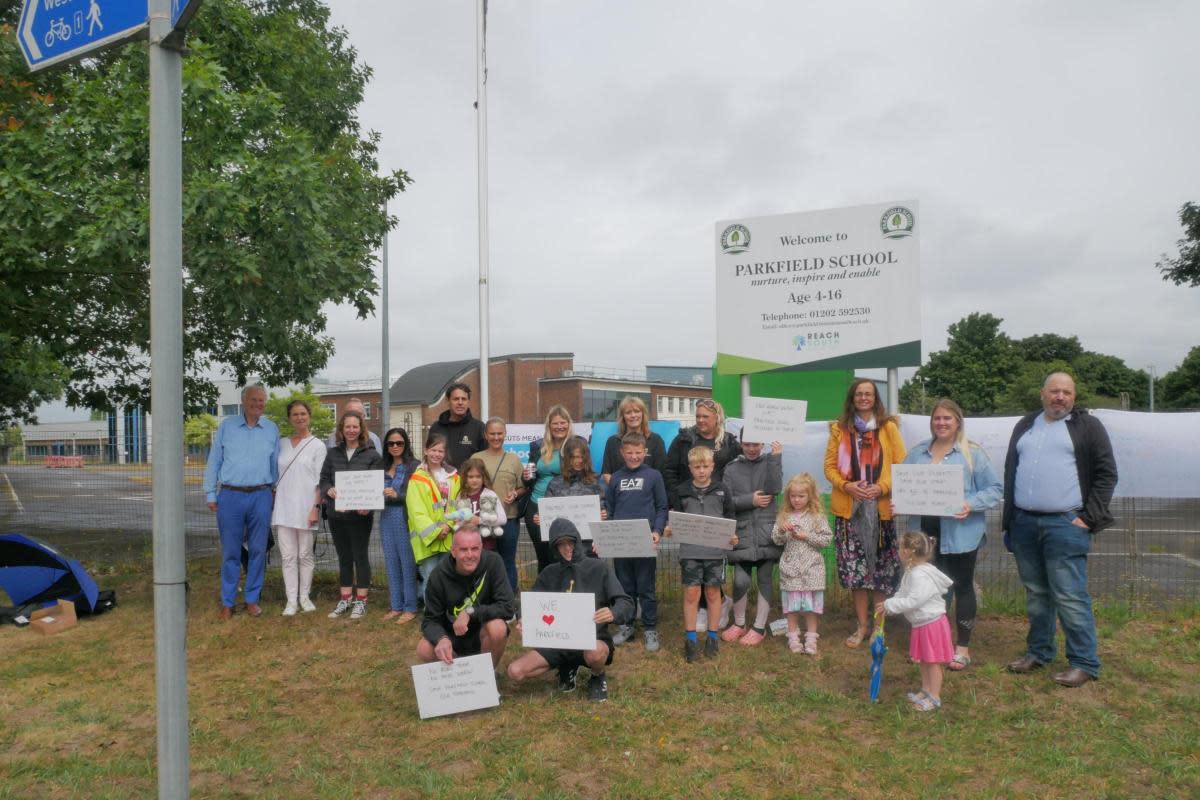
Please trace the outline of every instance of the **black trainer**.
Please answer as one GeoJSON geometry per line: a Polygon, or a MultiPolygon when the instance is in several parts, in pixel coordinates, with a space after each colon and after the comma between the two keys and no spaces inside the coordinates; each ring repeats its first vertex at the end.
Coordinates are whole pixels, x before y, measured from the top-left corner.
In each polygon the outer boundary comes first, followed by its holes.
{"type": "Polygon", "coordinates": [[[698,641],[694,641],[689,639],[685,639],[684,656],[687,663],[693,663],[699,659],[700,650],[698,641]]]}
{"type": "Polygon", "coordinates": [[[709,658],[717,657],[719,650],[719,637],[713,636],[706,636],[704,651],[704,655],[709,658]]]}
{"type": "Polygon", "coordinates": [[[588,695],[590,701],[601,702],[608,700],[608,695],[606,675],[602,674],[592,676],[589,681],[588,690],[588,695]]]}
{"type": "Polygon", "coordinates": [[[576,673],[576,669],[573,668],[569,669],[559,669],[559,682],[558,687],[560,692],[568,693],[576,690],[577,686],[576,673]]]}

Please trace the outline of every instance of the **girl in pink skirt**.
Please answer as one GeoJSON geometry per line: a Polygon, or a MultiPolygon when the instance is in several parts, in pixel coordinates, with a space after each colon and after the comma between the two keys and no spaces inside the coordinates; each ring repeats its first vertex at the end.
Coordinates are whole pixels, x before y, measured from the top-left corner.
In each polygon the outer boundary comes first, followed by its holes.
{"type": "Polygon", "coordinates": [[[910,658],[919,665],[922,682],[921,691],[906,695],[919,711],[932,711],[941,707],[940,692],[943,679],[943,665],[953,660],[954,649],[943,595],[952,587],[952,580],[928,562],[934,553],[934,539],[919,531],[908,531],[901,536],[898,552],[905,569],[897,594],[876,605],[876,613],[903,614],[913,627],[910,642],[910,658]]]}

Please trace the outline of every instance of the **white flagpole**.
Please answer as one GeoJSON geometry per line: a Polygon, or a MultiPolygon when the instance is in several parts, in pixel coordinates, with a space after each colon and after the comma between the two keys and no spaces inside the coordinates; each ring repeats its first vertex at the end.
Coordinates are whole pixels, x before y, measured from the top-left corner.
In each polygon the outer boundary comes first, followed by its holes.
{"type": "Polygon", "coordinates": [[[489,370],[490,354],[489,349],[490,307],[488,278],[489,271],[488,192],[487,171],[486,28],[487,0],[480,0],[476,9],[477,149],[478,209],[479,332],[480,342],[479,371],[480,409],[481,419],[486,420],[489,416],[489,370]]]}

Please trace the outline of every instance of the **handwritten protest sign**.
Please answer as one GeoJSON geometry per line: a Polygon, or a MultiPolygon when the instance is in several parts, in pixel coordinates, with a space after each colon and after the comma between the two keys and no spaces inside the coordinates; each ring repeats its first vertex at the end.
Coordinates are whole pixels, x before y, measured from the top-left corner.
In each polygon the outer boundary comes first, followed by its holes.
{"type": "Polygon", "coordinates": [[[595,598],[594,593],[521,592],[522,627],[522,642],[525,647],[574,650],[592,650],[596,647],[595,598]]]}
{"type": "Polygon", "coordinates": [[[680,544],[690,544],[727,550],[734,549],[730,542],[736,531],[736,520],[672,511],[669,514],[669,524],[671,528],[672,540],[680,544]]]}
{"type": "Polygon", "coordinates": [[[360,471],[342,471],[335,473],[335,486],[337,493],[335,500],[335,511],[379,510],[384,508],[384,470],[362,470],[360,471]]]}
{"type": "Polygon", "coordinates": [[[803,443],[807,408],[807,402],[803,400],[785,400],[781,399],[749,397],[744,404],[743,440],[747,442],[758,442],[766,444],[775,441],[785,444],[799,445],[803,443]]]}
{"type": "Polygon", "coordinates": [[[897,464],[892,466],[892,497],[896,513],[913,515],[950,516],[961,511],[964,503],[963,465],[897,464]]]}
{"type": "Polygon", "coordinates": [[[542,541],[549,541],[549,527],[556,518],[566,518],[574,523],[582,539],[591,539],[589,523],[601,521],[599,496],[594,495],[559,497],[543,497],[538,504],[542,541]]]}
{"type": "Polygon", "coordinates": [[[439,661],[411,667],[420,719],[425,719],[468,711],[498,706],[500,699],[496,684],[494,668],[490,653],[456,658],[450,666],[439,661]]]}
{"type": "Polygon", "coordinates": [[[655,557],[656,552],[651,536],[649,524],[646,519],[614,520],[589,523],[596,552],[603,558],[618,557],[655,557]]]}

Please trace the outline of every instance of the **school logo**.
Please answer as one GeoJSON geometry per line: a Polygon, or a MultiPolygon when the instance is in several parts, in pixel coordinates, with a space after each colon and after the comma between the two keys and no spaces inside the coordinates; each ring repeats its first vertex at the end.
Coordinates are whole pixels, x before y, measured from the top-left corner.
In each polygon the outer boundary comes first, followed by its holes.
{"type": "Polygon", "coordinates": [[[730,254],[745,252],[749,249],[751,237],[748,229],[740,224],[732,224],[725,229],[720,238],[720,245],[723,253],[730,254]]]}
{"type": "Polygon", "coordinates": [[[802,351],[806,344],[806,336],[802,334],[793,337],[792,341],[793,345],[797,351],[802,351]]]}
{"type": "Polygon", "coordinates": [[[904,238],[912,235],[914,226],[914,218],[910,210],[904,207],[894,207],[889,209],[881,216],[880,226],[883,237],[891,239],[904,238]]]}

